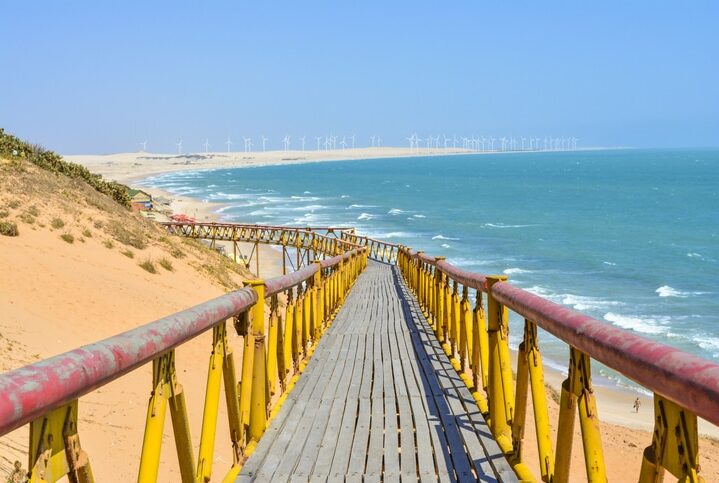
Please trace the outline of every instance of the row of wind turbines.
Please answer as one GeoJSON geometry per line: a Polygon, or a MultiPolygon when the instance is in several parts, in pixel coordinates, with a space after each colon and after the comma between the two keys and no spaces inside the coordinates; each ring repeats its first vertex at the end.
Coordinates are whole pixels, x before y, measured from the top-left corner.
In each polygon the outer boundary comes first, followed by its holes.
{"type": "MultiPolygon", "coordinates": [[[[467,137],[428,135],[423,139],[416,132],[405,138],[409,143],[410,150],[417,152],[435,152],[441,149],[448,150],[501,152],[510,151],[564,151],[577,149],[579,138],[573,137],[554,137],[550,136],[540,137],[531,136],[527,137],[475,137],[474,135],[467,137]]],[[[357,135],[339,137],[334,135],[315,136],[314,150],[319,151],[329,151],[351,149],[355,149],[357,135]]],[[[243,137],[243,152],[253,152],[254,143],[252,137],[243,137]]],[[[369,146],[364,147],[381,147],[383,139],[378,135],[373,135],[368,138],[369,146]]],[[[289,134],[281,139],[280,143],[283,151],[289,151],[292,145],[292,138],[289,134]]],[[[309,145],[307,136],[297,137],[301,151],[313,149],[309,145]]],[[[227,153],[233,152],[232,148],[235,144],[229,135],[224,143],[227,153]]],[[[264,153],[267,149],[269,138],[262,135],[258,141],[264,153]]],[[[178,156],[183,154],[183,140],[179,140],[176,144],[178,156]]],[[[206,154],[210,152],[211,145],[208,138],[202,145],[206,154]]],[[[139,143],[143,152],[147,152],[148,140],[139,143]]]]}
{"type": "Polygon", "coordinates": [[[428,151],[439,150],[442,145],[444,150],[459,149],[461,140],[461,149],[465,151],[542,151],[577,150],[579,137],[553,137],[549,136],[541,137],[478,137],[472,136],[459,138],[455,135],[451,137],[444,135],[438,136],[427,135],[425,139],[420,138],[415,132],[409,137],[405,138],[409,143],[410,149],[418,152],[422,149],[428,151]]]}

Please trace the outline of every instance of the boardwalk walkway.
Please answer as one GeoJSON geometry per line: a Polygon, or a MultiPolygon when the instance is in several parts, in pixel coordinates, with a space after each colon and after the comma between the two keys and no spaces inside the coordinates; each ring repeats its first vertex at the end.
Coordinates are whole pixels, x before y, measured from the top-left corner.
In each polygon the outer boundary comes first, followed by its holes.
{"type": "Polygon", "coordinates": [[[491,434],[470,393],[450,364],[395,266],[371,262],[352,290],[330,329],[323,337],[305,371],[243,468],[237,481],[435,481],[517,481],[491,434]]]}

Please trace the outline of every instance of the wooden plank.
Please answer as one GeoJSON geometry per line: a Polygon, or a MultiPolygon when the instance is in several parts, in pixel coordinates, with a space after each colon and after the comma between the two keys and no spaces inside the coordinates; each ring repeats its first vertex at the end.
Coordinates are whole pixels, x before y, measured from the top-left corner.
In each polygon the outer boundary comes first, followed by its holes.
{"type": "Polygon", "coordinates": [[[241,471],[237,481],[363,481],[455,481],[474,480],[475,472],[484,481],[495,481],[497,472],[500,481],[517,481],[503,457],[467,388],[452,368],[413,297],[400,277],[396,267],[370,262],[346,300],[286,402],[241,471]]]}
{"type": "Polygon", "coordinates": [[[368,398],[360,398],[358,401],[358,411],[357,422],[347,472],[348,477],[361,476],[364,472],[367,454],[369,439],[371,415],[371,400],[368,398]]]}

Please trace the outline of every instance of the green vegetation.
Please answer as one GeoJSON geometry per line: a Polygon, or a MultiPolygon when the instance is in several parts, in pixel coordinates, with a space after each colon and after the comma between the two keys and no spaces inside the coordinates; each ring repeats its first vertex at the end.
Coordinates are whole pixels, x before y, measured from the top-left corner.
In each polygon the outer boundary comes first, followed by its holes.
{"type": "Polygon", "coordinates": [[[38,217],[40,213],[38,209],[35,205],[33,205],[28,208],[27,213],[28,213],[34,217],[38,217]]]}
{"type": "Polygon", "coordinates": [[[58,218],[55,218],[51,220],[51,226],[55,229],[59,229],[64,227],[65,225],[64,221],[62,219],[58,218]]]}
{"type": "Polygon", "coordinates": [[[59,236],[66,242],[71,244],[74,243],[75,238],[74,237],[71,233],[65,233],[59,236]]]}
{"type": "Polygon", "coordinates": [[[16,209],[20,206],[20,201],[16,199],[12,200],[8,203],[9,208],[16,209]]]}
{"type": "Polygon", "coordinates": [[[103,243],[106,248],[111,249],[114,247],[114,242],[111,240],[105,240],[103,243]]]}
{"type": "Polygon", "coordinates": [[[92,233],[89,229],[85,228],[82,232],[82,235],[87,238],[91,238],[92,237],[92,233]]]}
{"type": "Polygon", "coordinates": [[[0,127],[0,156],[11,160],[26,159],[42,169],[74,178],[80,178],[87,182],[94,189],[111,197],[118,203],[126,208],[130,208],[130,199],[125,185],[114,182],[103,180],[101,176],[92,173],[86,168],[77,164],[65,161],[61,156],[38,145],[31,145],[7,133],[0,127]]]}
{"type": "Polygon", "coordinates": [[[171,255],[175,258],[178,259],[184,258],[185,257],[185,253],[183,251],[176,247],[173,247],[171,251],[171,255]]]}
{"type": "Polygon", "coordinates": [[[9,211],[5,209],[0,209],[0,218],[5,218],[9,216],[9,211]]]}
{"type": "Polygon", "coordinates": [[[150,273],[155,274],[157,273],[157,270],[152,260],[148,259],[139,264],[139,266],[145,270],[150,273]]]}
{"type": "Polygon", "coordinates": [[[165,258],[161,258],[158,262],[163,268],[170,272],[174,270],[172,263],[169,259],[165,258]]]}
{"type": "Polygon", "coordinates": [[[127,250],[122,250],[121,253],[127,257],[132,259],[133,257],[134,259],[134,253],[132,250],[126,249],[127,250]]]}
{"type": "Polygon", "coordinates": [[[35,217],[31,214],[28,212],[22,213],[19,217],[20,220],[27,224],[34,224],[35,222],[35,217]]]}
{"type": "Polygon", "coordinates": [[[9,236],[18,236],[19,232],[16,224],[12,222],[2,221],[4,222],[0,222],[0,235],[9,236]]]}

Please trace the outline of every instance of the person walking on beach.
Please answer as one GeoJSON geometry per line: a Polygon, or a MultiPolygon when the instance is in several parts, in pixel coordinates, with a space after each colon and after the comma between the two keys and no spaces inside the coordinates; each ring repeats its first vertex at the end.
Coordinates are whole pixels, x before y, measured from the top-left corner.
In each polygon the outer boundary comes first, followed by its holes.
{"type": "Polygon", "coordinates": [[[638,413],[639,409],[641,405],[641,402],[639,398],[637,397],[634,403],[633,408],[635,409],[635,413],[638,413]]]}

